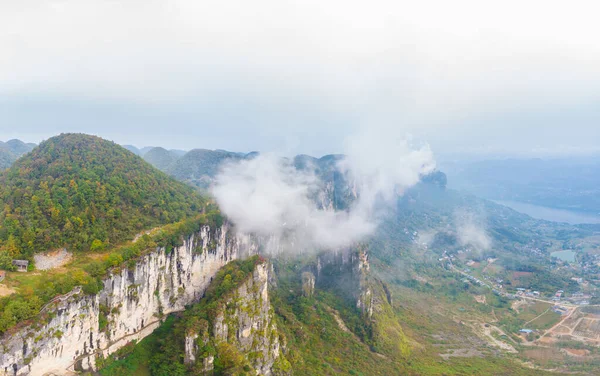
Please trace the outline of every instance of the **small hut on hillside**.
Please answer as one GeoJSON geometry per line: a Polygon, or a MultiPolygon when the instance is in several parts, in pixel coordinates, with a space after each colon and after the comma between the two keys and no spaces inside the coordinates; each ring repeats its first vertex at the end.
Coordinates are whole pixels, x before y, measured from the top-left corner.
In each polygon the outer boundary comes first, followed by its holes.
{"type": "Polygon", "coordinates": [[[0,270],[0,282],[1,282],[5,279],[6,271],[2,270],[0,270]]]}
{"type": "Polygon", "coordinates": [[[13,260],[12,263],[17,269],[17,271],[22,272],[27,272],[29,261],[25,260],[13,260]]]}

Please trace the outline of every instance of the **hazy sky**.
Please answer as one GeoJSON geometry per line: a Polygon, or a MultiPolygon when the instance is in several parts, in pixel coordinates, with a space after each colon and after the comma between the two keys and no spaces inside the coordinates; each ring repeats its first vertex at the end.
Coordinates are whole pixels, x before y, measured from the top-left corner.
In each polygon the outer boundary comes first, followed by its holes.
{"type": "Polygon", "coordinates": [[[499,1],[429,1],[271,0],[263,1],[121,0],[0,0],[0,139],[18,138],[35,142],[64,131],[90,132],[123,143],[183,148],[197,147],[321,154],[341,151],[344,138],[359,128],[372,127],[378,132],[411,133],[418,139],[428,141],[435,153],[459,152],[533,154],[600,151],[600,4],[596,1],[509,0],[499,1]]]}

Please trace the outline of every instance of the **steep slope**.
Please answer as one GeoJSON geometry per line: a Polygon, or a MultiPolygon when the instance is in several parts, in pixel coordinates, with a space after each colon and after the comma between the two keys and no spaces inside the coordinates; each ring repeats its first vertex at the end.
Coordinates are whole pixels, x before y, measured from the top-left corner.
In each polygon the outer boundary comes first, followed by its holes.
{"type": "MultiPolygon", "coordinates": [[[[152,237],[148,235],[114,253],[120,257],[92,261],[85,268],[97,278],[86,278],[82,271],[75,268],[63,276],[55,275],[44,284],[43,288],[62,285],[61,295],[46,303],[36,296],[23,298],[16,296],[0,299],[0,367],[0,372],[15,369],[15,375],[38,376],[52,374],[60,375],[69,374],[74,370],[95,370],[112,354],[122,354],[127,344],[145,337],[158,327],[165,315],[183,310],[200,299],[220,268],[235,259],[252,253],[253,245],[245,238],[237,237],[228,224],[218,225],[208,218],[191,221],[185,221],[176,226],[166,226],[152,237]],[[15,326],[15,318],[24,322],[15,326]]],[[[35,291],[36,295],[42,296],[42,291],[35,291]]]]}
{"type": "Polygon", "coordinates": [[[127,150],[113,143],[94,136],[79,134],[64,134],[45,141],[31,153],[18,160],[11,168],[0,175],[0,201],[4,204],[0,216],[0,248],[14,256],[27,257],[36,252],[64,246],[76,250],[100,249],[109,243],[115,244],[133,236],[140,231],[161,224],[173,222],[197,213],[203,208],[203,200],[188,187],[170,178],[127,150]]]}
{"type": "Polygon", "coordinates": [[[143,155],[144,160],[151,164],[158,169],[162,171],[167,171],[180,157],[174,152],[172,152],[160,147],[153,148],[143,155]]]}
{"type": "Polygon", "coordinates": [[[280,336],[269,299],[268,285],[270,272],[269,263],[256,256],[244,261],[234,261],[225,266],[215,275],[202,300],[194,305],[179,317],[168,319],[166,324],[157,331],[161,336],[157,338],[154,334],[135,347],[130,355],[126,357],[113,356],[105,360],[101,374],[106,375],[115,375],[142,374],[143,369],[149,369],[152,375],[167,376],[193,374],[242,375],[246,374],[275,375],[288,374],[290,365],[282,354],[281,342],[285,340],[280,336]]]}

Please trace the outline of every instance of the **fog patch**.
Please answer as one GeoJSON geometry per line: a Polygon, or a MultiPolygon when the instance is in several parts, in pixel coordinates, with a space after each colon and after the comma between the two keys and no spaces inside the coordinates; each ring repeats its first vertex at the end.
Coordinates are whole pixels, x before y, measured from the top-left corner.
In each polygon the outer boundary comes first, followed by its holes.
{"type": "Polygon", "coordinates": [[[415,241],[420,248],[427,249],[431,247],[435,240],[436,235],[438,232],[434,229],[431,229],[427,230],[422,230],[418,232],[418,235],[415,241]]]}
{"type": "Polygon", "coordinates": [[[261,236],[278,237],[285,248],[304,249],[330,249],[348,246],[364,239],[373,233],[378,223],[378,213],[411,186],[417,183],[422,175],[432,172],[435,167],[433,154],[427,145],[413,145],[409,139],[389,137],[384,132],[364,131],[346,141],[346,157],[339,161],[335,168],[346,177],[350,185],[357,188],[357,197],[346,212],[323,209],[313,198],[322,193],[323,182],[309,169],[297,170],[288,159],[275,154],[262,154],[251,160],[236,161],[223,166],[215,181],[212,192],[224,214],[230,218],[240,231],[261,236]]]}
{"type": "Polygon", "coordinates": [[[486,218],[481,214],[459,210],[455,212],[455,221],[457,237],[458,241],[461,246],[471,246],[479,251],[491,249],[492,241],[486,230],[487,224],[486,218]]]}

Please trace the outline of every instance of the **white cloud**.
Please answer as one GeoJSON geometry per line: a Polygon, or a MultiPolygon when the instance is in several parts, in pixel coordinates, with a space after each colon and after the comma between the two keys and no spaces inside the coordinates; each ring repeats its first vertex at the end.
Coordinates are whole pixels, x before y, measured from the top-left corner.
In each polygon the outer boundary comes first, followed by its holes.
{"type": "Polygon", "coordinates": [[[468,212],[463,210],[460,210],[455,213],[455,222],[458,240],[460,245],[475,247],[476,252],[477,251],[489,250],[492,245],[492,240],[486,230],[487,224],[485,218],[482,214],[476,214],[472,212],[468,212]]]}
{"type": "Polygon", "coordinates": [[[420,175],[430,173],[435,166],[432,154],[426,145],[419,148],[410,148],[406,140],[387,137],[392,134],[376,132],[367,137],[358,137],[348,142],[348,154],[339,167],[341,172],[347,173],[351,186],[357,186],[358,197],[347,211],[332,211],[321,207],[311,198],[323,188],[323,183],[310,171],[298,170],[289,162],[275,155],[261,155],[253,159],[225,165],[218,177],[212,191],[221,209],[236,225],[240,231],[265,236],[273,236],[283,240],[283,246],[293,245],[293,250],[330,249],[352,245],[372,234],[377,225],[379,204],[389,204],[407,188],[417,183],[420,175]],[[381,152],[381,147],[389,147],[387,158],[381,152]]]}
{"type": "Polygon", "coordinates": [[[548,96],[548,85],[583,93],[594,88],[581,86],[583,80],[598,79],[600,50],[597,40],[600,29],[595,16],[600,9],[596,1],[576,1],[568,5],[559,1],[510,1],[491,3],[468,0],[411,2],[407,1],[301,1],[195,1],[189,0],[159,1],[32,0],[19,2],[2,1],[0,15],[2,50],[0,77],[5,91],[42,86],[57,90],[70,90],[100,95],[146,95],[154,99],[203,90],[199,85],[208,84],[213,89],[227,77],[240,83],[240,90],[263,91],[297,88],[307,94],[361,97],[366,92],[392,89],[390,84],[401,84],[400,95],[408,90],[416,105],[433,101],[452,109],[459,109],[484,96],[503,101],[514,95],[535,93],[548,96]]]}

